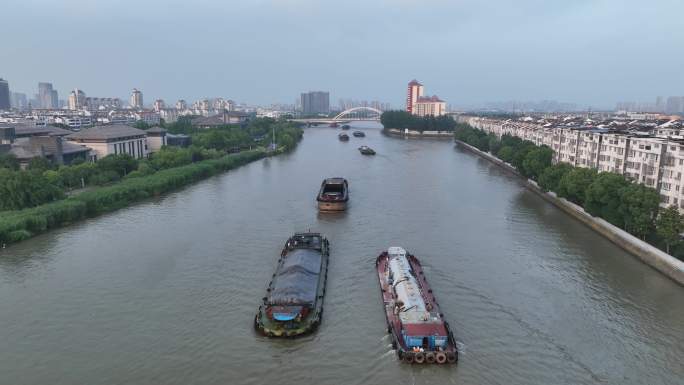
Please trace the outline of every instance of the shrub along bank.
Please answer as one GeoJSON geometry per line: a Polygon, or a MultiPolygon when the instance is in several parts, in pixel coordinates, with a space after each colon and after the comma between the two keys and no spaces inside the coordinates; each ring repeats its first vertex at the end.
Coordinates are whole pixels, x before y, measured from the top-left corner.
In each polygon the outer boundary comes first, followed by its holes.
{"type": "Polygon", "coordinates": [[[511,165],[524,176],[537,182],[541,190],[554,192],[559,196],[581,206],[593,216],[602,218],[614,225],[662,249],[684,261],[684,246],[679,235],[684,229],[684,219],[676,207],[659,208],[659,195],[655,189],[632,182],[619,174],[607,172],[598,172],[594,169],[575,167],[565,163],[553,164],[553,150],[546,146],[537,146],[532,142],[508,135],[504,135],[500,138],[465,124],[459,124],[455,131],[455,138],[485,152],[489,152],[511,165]]]}
{"type": "Polygon", "coordinates": [[[76,221],[119,209],[127,206],[134,202],[159,195],[166,192],[174,190],[218,173],[229,170],[261,158],[267,154],[263,151],[249,151],[194,163],[157,172],[144,178],[127,178],[119,183],[109,186],[102,187],[62,200],[23,210],[3,212],[0,216],[0,243],[7,244],[23,240],[47,230],[65,225],[76,221]]]}

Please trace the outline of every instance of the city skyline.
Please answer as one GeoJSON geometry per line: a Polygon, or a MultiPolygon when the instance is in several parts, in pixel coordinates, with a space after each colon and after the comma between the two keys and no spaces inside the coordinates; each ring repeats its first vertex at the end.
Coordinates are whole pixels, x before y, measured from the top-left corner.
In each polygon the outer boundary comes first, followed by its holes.
{"type": "Polygon", "coordinates": [[[510,5],[500,2],[484,6],[472,1],[387,2],[363,3],[364,12],[358,12],[360,1],[329,6],[308,0],[270,1],[251,3],[205,1],[195,5],[174,1],[163,7],[156,1],[136,5],[137,12],[131,15],[125,4],[92,4],[79,0],[54,5],[44,0],[25,2],[10,0],[2,29],[23,31],[21,39],[9,39],[7,49],[12,53],[0,76],[9,80],[12,91],[33,95],[37,81],[50,81],[61,96],[76,88],[98,95],[112,95],[125,99],[131,88],[143,89],[151,100],[197,99],[218,94],[254,104],[291,102],[293,94],[311,89],[329,90],[334,98],[362,98],[388,101],[394,106],[402,105],[405,80],[415,78],[430,84],[433,91],[455,106],[473,106],[499,100],[555,100],[600,108],[612,108],[622,100],[652,100],[658,96],[681,95],[684,81],[679,65],[684,54],[672,49],[684,43],[683,35],[671,33],[679,28],[676,16],[684,7],[681,3],[664,0],[649,4],[633,1],[574,2],[569,5],[526,0],[510,5]],[[61,40],[71,38],[84,44],[92,57],[111,57],[112,52],[125,52],[126,60],[103,60],[93,66],[75,65],[69,55],[64,55],[61,40]],[[58,33],[49,38],[22,27],[36,21],[58,33]],[[217,21],[228,13],[243,15],[226,23],[217,21]],[[668,52],[668,60],[653,60],[657,52],[668,52]],[[224,50],[216,49],[225,38],[231,39],[224,50]],[[83,28],[96,30],[93,36],[83,36],[83,28]],[[635,47],[648,47],[648,51],[635,54],[635,47]],[[154,36],[154,45],[139,36],[154,36]],[[300,36],[309,36],[311,44],[304,44],[300,36]],[[413,27],[405,32],[408,21],[413,27]],[[182,50],[193,54],[178,55],[182,50]]]}

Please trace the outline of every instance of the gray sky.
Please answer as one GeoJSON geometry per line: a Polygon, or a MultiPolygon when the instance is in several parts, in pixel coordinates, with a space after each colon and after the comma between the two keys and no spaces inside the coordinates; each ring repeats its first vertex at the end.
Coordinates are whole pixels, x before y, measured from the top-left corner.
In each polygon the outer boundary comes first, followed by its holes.
{"type": "Polygon", "coordinates": [[[658,95],[684,95],[684,1],[680,0],[356,0],[184,0],[52,0],[3,0],[0,28],[0,76],[9,80],[12,90],[36,94],[38,81],[52,81],[63,99],[67,91],[79,86],[90,96],[128,96],[133,86],[142,90],[147,104],[158,97],[170,101],[220,96],[250,103],[292,102],[302,90],[329,90],[334,104],[339,97],[387,101],[400,108],[404,102],[406,83],[414,77],[421,81],[429,94],[436,94],[453,105],[469,105],[487,101],[552,99],[609,108],[618,100],[650,101],[658,95]]]}

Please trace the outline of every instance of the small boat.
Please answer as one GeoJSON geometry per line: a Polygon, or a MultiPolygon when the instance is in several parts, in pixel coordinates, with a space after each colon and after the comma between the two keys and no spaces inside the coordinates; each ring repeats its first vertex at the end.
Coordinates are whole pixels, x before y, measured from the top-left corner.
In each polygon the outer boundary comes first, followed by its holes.
{"type": "Polygon", "coordinates": [[[454,338],[448,323],[444,319],[434,295],[426,280],[420,263],[416,257],[407,253],[402,247],[391,247],[386,251],[382,252],[376,261],[376,265],[389,332],[392,338],[392,345],[403,362],[410,364],[435,363],[439,364],[454,363],[458,360],[458,352],[454,338]]]}
{"type": "Polygon", "coordinates": [[[338,123],[334,122],[332,123],[330,123],[329,127],[333,128],[337,128],[338,127],[338,123]]]}
{"type": "Polygon", "coordinates": [[[350,125],[346,124],[345,124],[340,127],[344,130],[346,130],[350,129],[350,125]]]}
{"type": "Polygon", "coordinates": [[[323,181],[317,197],[318,207],[320,211],[342,211],[346,210],[349,197],[348,183],[346,179],[337,177],[339,178],[328,178],[323,181]]]}
{"type": "Polygon", "coordinates": [[[358,148],[362,155],[375,155],[376,153],[373,149],[365,145],[358,148]]]}
{"type": "Polygon", "coordinates": [[[365,133],[361,131],[354,131],[353,134],[354,137],[365,137],[365,133]]]}
{"type": "Polygon", "coordinates": [[[350,139],[348,135],[344,133],[340,133],[338,136],[338,139],[341,141],[349,141],[349,139],[350,139]]]}
{"type": "Polygon", "coordinates": [[[329,254],[329,242],[320,233],[295,233],[286,243],[283,249],[273,278],[269,284],[266,296],[255,317],[254,326],[261,333],[269,337],[293,337],[309,333],[316,329],[321,322],[323,310],[323,302],[327,277],[329,254]]]}

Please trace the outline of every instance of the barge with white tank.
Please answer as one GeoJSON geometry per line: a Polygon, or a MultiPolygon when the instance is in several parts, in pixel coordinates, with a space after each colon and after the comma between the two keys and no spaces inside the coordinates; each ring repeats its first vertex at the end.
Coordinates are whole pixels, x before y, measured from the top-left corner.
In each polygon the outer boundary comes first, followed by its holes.
{"type": "Polygon", "coordinates": [[[392,345],[401,360],[408,364],[452,364],[458,361],[458,352],[453,333],[440,310],[439,305],[425,277],[419,260],[401,247],[391,247],[377,258],[376,265],[387,322],[389,332],[392,338],[392,345]]]}
{"type": "Polygon", "coordinates": [[[316,329],[321,322],[323,311],[323,302],[326,288],[329,254],[329,241],[319,233],[295,233],[286,243],[281,253],[276,270],[267,288],[267,294],[263,299],[254,320],[254,325],[257,331],[269,337],[293,337],[309,333],[316,329]]]}

